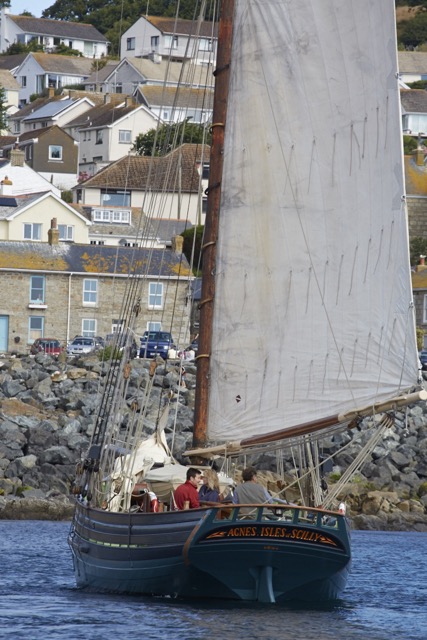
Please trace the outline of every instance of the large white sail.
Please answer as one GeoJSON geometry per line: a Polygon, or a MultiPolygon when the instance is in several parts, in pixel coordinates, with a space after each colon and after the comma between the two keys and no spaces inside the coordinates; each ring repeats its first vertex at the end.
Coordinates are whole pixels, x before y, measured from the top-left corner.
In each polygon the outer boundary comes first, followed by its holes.
{"type": "Polygon", "coordinates": [[[230,89],[223,173],[210,384],[209,439],[228,440],[262,434],[360,407],[394,396],[417,382],[417,358],[409,267],[407,227],[404,194],[393,0],[236,0],[230,89]]]}

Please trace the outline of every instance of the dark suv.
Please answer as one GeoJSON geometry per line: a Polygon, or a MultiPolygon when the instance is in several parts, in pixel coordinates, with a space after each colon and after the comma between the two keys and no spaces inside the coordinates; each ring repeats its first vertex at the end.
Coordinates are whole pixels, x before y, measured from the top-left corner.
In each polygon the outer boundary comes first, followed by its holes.
{"type": "Polygon", "coordinates": [[[162,331],[146,331],[140,341],[140,358],[151,358],[158,355],[167,360],[169,348],[175,347],[171,333],[162,331]]]}

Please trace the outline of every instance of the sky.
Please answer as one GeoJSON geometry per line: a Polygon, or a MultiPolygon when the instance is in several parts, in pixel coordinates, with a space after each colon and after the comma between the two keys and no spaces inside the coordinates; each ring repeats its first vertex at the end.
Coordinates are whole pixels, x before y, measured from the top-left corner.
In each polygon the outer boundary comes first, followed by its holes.
{"type": "Polygon", "coordinates": [[[29,11],[36,17],[41,17],[42,11],[54,4],[55,0],[12,0],[11,5],[11,11],[10,11],[12,15],[17,15],[21,14],[25,10],[29,11]]]}

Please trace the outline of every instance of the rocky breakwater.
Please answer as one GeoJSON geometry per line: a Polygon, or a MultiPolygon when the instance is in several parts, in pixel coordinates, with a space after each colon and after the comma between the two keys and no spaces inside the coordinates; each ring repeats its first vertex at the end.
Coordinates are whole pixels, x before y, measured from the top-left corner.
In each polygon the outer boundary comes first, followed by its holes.
{"type": "MultiPolygon", "coordinates": [[[[73,501],[70,496],[75,467],[86,451],[94,428],[96,406],[104,384],[107,366],[94,356],[68,361],[58,361],[41,354],[34,357],[4,358],[0,360],[0,519],[67,519],[72,515],[73,501]]],[[[354,527],[359,528],[427,531],[427,408],[420,403],[395,416],[395,424],[385,434],[354,479],[344,487],[340,497],[346,501],[354,527]]],[[[178,364],[170,362],[157,367],[154,382],[154,395],[169,394],[176,409],[170,412],[166,433],[169,442],[174,441],[174,451],[177,459],[187,464],[181,453],[191,444],[196,368],[191,364],[186,364],[185,385],[181,383],[178,364]]],[[[339,478],[367,441],[369,421],[359,429],[330,437],[324,444],[323,453],[326,458],[345,446],[334,458],[332,469],[324,476],[329,486],[339,478]]],[[[149,375],[150,361],[136,359],[132,363],[126,402],[129,412],[135,403],[140,404],[149,375]]],[[[157,418],[157,403],[153,400],[145,417],[144,427],[147,435],[154,431],[157,418]]],[[[271,468],[265,480],[271,490],[278,490],[273,474],[274,459],[265,458],[257,463],[259,468],[271,468]]],[[[290,456],[284,463],[290,481],[294,479],[293,462],[290,456]]],[[[297,499],[297,495],[287,492],[287,499],[297,499]]],[[[128,419],[125,407],[124,422],[128,419]]]]}

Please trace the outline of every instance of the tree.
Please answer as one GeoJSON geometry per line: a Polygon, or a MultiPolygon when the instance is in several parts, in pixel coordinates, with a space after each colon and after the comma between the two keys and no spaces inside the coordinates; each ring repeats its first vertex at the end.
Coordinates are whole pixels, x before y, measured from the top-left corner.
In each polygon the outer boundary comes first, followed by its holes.
{"type": "Polygon", "coordinates": [[[7,102],[7,98],[5,89],[0,84],[0,130],[8,130],[7,113],[7,109],[8,107],[7,102]]]}
{"type": "Polygon", "coordinates": [[[404,135],[403,138],[404,151],[404,155],[411,155],[414,150],[418,147],[418,143],[416,138],[413,137],[408,135],[404,135]]]}
{"type": "Polygon", "coordinates": [[[160,126],[158,130],[154,128],[143,134],[138,135],[133,146],[133,150],[136,151],[137,155],[149,156],[153,155],[162,156],[168,153],[179,144],[190,143],[198,144],[202,143],[211,144],[211,136],[210,132],[206,132],[205,127],[199,124],[191,123],[187,121],[160,126]]]}
{"type": "Polygon", "coordinates": [[[199,225],[184,231],[181,235],[184,239],[183,246],[183,252],[189,263],[191,264],[192,254],[194,245],[193,270],[196,274],[202,270],[202,257],[201,252],[204,230],[204,225],[199,225]]]}
{"type": "Polygon", "coordinates": [[[427,13],[421,12],[416,15],[413,19],[406,21],[400,32],[399,40],[407,47],[416,47],[427,41],[427,13]]]}

